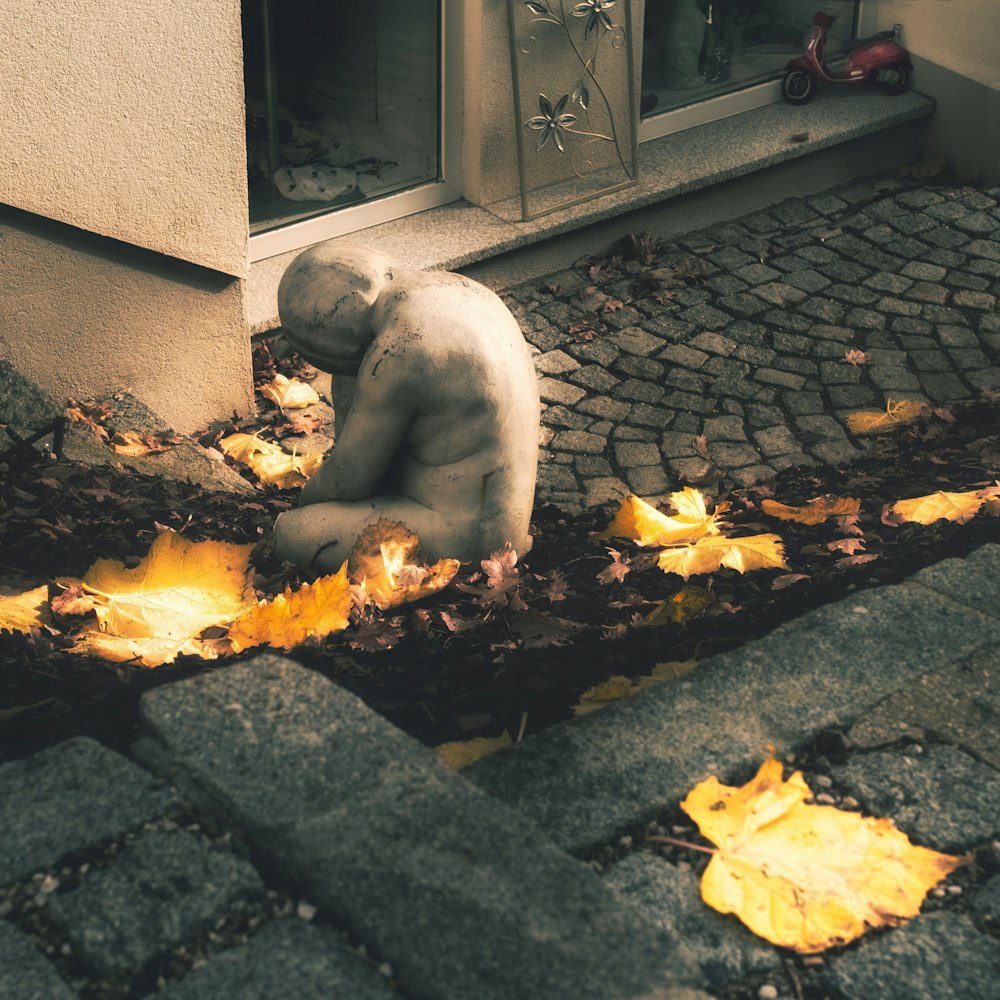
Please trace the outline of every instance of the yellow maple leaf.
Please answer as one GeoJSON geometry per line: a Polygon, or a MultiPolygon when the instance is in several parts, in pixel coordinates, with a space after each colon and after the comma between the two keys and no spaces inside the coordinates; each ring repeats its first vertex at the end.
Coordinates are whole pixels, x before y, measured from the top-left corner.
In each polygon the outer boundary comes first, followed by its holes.
{"type": "Polygon", "coordinates": [[[91,628],[81,634],[82,651],[110,657],[109,652],[119,646],[128,660],[136,657],[149,667],[172,661],[179,653],[198,651],[198,635],[209,627],[227,624],[237,617],[251,595],[248,562],[252,544],[239,545],[218,541],[192,542],[169,530],[156,537],[148,553],[136,567],[128,570],[121,562],[99,558],[83,577],[82,589],[93,598],[101,639],[90,638],[91,628]]]}
{"type": "Polygon", "coordinates": [[[446,587],[458,571],[460,561],[453,559],[441,559],[431,567],[419,563],[419,537],[402,523],[380,518],[377,522],[366,527],[356,542],[349,559],[349,568],[351,579],[364,586],[366,594],[384,611],[430,596],[446,587]]]}
{"type": "Polygon", "coordinates": [[[308,384],[296,379],[290,379],[278,373],[271,382],[261,388],[260,393],[272,401],[281,409],[288,409],[303,408],[320,402],[319,396],[308,384]]]}
{"type": "Polygon", "coordinates": [[[899,919],[917,915],[927,891],[964,860],[912,845],[889,819],[876,819],[826,806],[805,804],[811,793],[799,771],[783,782],[781,764],[771,756],[744,787],[724,786],[713,776],[695,786],[681,806],[694,819],[703,835],[718,847],[701,879],[703,901],[722,913],[733,913],[758,935],[779,946],[810,954],[853,940],[870,927],[891,926],[899,919]]]}
{"type": "Polygon", "coordinates": [[[675,679],[691,671],[697,664],[696,659],[686,661],[674,661],[657,664],[650,675],[631,679],[621,675],[614,675],[584,692],[572,711],[578,717],[603,708],[615,701],[633,696],[646,688],[662,681],[675,679]]]}
{"type": "Polygon", "coordinates": [[[629,538],[643,546],[657,546],[693,541],[707,534],[717,534],[720,529],[715,521],[730,507],[727,503],[719,504],[712,514],[707,513],[704,496],[697,489],[686,487],[681,491],[671,493],[671,500],[677,512],[675,516],[664,515],[650,504],[631,494],[623,499],[613,520],[597,537],[603,539],[618,537],[629,538]]]}
{"type": "Polygon", "coordinates": [[[741,573],[757,569],[790,569],[784,560],[783,544],[779,536],[774,534],[761,534],[750,536],[738,537],[706,536],[691,544],[664,549],[658,556],[657,564],[662,571],[678,574],[686,580],[692,575],[714,572],[723,566],[734,569],[741,573]]]}
{"type": "Polygon", "coordinates": [[[114,662],[132,662],[151,668],[173,662],[179,655],[191,655],[206,659],[216,659],[225,651],[216,640],[204,640],[194,637],[183,638],[145,637],[125,637],[102,631],[98,623],[89,623],[73,636],[75,643],[71,651],[78,654],[94,656],[114,662]]]}
{"type": "Polygon", "coordinates": [[[764,499],[761,503],[761,510],[766,514],[782,520],[790,520],[809,525],[815,525],[835,516],[858,514],[860,509],[860,499],[824,496],[810,501],[805,505],[799,507],[787,505],[771,499],[764,499]]]}
{"type": "Polygon", "coordinates": [[[48,605],[48,585],[42,585],[29,591],[14,593],[0,593],[0,631],[7,630],[28,633],[32,627],[38,627],[52,621],[48,605]]]}
{"type": "Polygon", "coordinates": [[[458,770],[513,744],[509,731],[505,730],[497,737],[479,737],[464,741],[454,741],[438,745],[434,748],[443,764],[454,770],[458,770]]]}
{"type": "Polygon", "coordinates": [[[858,436],[886,432],[902,424],[908,423],[929,412],[930,408],[927,404],[919,401],[889,399],[885,411],[858,411],[848,414],[847,419],[848,426],[852,433],[858,436]]]}
{"type": "Polygon", "coordinates": [[[296,592],[289,587],[271,600],[263,601],[244,609],[230,626],[228,637],[235,653],[256,645],[266,645],[287,650],[301,644],[311,637],[321,637],[347,628],[351,603],[346,561],[337,573],[322,577],[311,583],[305,583],[296,592]]]}
{"type": "Polygon", "coordinates": [[[259,434],[235,433],[221,439],[218,443],[224,454],[243,464],[248,464],[250,458],[260,454],[284,454],[283,450],[279,445],[260,439],[259,434]]]}
{"type": "Polygon", "coordinates": [[[892,510],[901,520],[928,525],[939,519],[944,519],[962,524],[974,517],[986,500],[978,491],[958,492],[938,491],[929,495],[897,501],[892,505],[892,510]]]}

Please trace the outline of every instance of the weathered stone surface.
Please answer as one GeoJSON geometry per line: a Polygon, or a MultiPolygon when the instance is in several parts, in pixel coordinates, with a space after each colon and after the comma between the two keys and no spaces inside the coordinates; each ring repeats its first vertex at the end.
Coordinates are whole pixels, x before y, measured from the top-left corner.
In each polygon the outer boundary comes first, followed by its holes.
{"type": "Polygon", "coordinates": [[[539,380],[538,384],[540,397],[542,402],[560,404],[571,406],[587,396],[585,389],[551,377],[546,377],[539,380]]]}
{"type": "Polygon", "coordinates": [[[781,967],[781,959],[776,949],[754,935],[735,919],[723,915],[708,907],[701,899],[698,878],[687,865],[675,866],[654,855],[636,852],[611,867],[605,875],[607,883],[643,909],[651,920],[675,936],[689,942],[707,989],[717,990],[753,972],[781,967]]]}
{"type": "Polygon", "coordinates": [[[615,458],[619,465],[625,468],[660,464],[660,453],[658,447],[654,444],[631,442],[621,442],[614,445],[615,458]]]}
{"type": "Polygon", "coordinates": [[[976,892],[970,902],[971,909],[985,920],[989,926],[995,930],[1000,928],[1000,875],[994,875],[976,892]]]}
{"type": "Polygon", "coordinates": [[[981,841],[1000,834],[1000,772],[949,746],[929,746],[920,753],[909,747],[853,755],[847,764],[834,769],[835,775],[873,815],[892,817],[898,826],[918,843],[943,851],[961,852],[981,841]]]}
{"type": "Polygon", "coordinates": [[[77,994],[61,979],[56,970],[36,947],[31,939],[5,920],[0,920],[0,1000],[75,1000],[77,994]]]}
{"type": "Polygon", "coordinates": [[[299,920],[281,920],[265,927],[245,945],[218,954],[205,965],[176,984],[155,995],[163,1000],[220,1000],[227,997],[242,1000],[272,1000],[280,996],[304,1000],[398,1000],[400,994],[391,988],[383,976],[330,932],[299,920]]]}
{"type": "Polygon", "coordinates": [[[574,452],[580,452],[590,454],[599,454],[603,453],[606,443],[602,437],[583,431],[573,430],[559,432],[552,441],[552,448],[574,452]]]}
{"type": "Polygon", "coordinates": [[[199,803],[234,818],[257,852],[326,913],[348,924],[370,949],[389,960],[404,991],[451,1000],[597,996],[638,997],[676,977],[688,975],[688,959],[681,944],[651,926],[586,868],[549,844],[533,826],[440,765],[435,755],[373,713],[354,696],[286,659],[265,656],[146,693],[141,704],[146,736],[138,751],[181,781],[199,803]]]}
{"type": "Polygon", "coordinates": [[[236,904],[263,896],[265,890],[257,871],[230,852],[210,845],[205,839],[180,829],[154,829],[143,834],[110,863],[107,868],[90,872],[76,889],[50,897],[47,915],[68,934],[75,952],[91,971],[101,976],[130,978],[141,972],[150,962],[165,955],[170,949],[207,931],[236,904]]]}
{"type": "Polygon", "coordinates": [[[135,827],[163,813],[176,800],[172,792],[158,787],[146,772],[118,754],[85,737],[77,737],[26,758],[0,766],[0,885],[22,878],[39,868],[55,864],[66,853],[91,847],[135,827]]]}
{"type": "Polygon", "coordinates": [[[858,948],[830,960],[829,977],[838,991],[848,1000],[982,1000],[992,995],[1000,973],[1000,951],[995,942],[975,929],[969,920],[957,914],[942,912],[919,917],[903,927],[861,942],[858,948]]]}
{"type": "Polygon", "coordinates": [[[626,470],[625,477],[633,493],[647,498],[663,493],[669,489],[671,483],[660,465],[650,466],[630,468],[626,470]]]}
{"type": "Polygon", "coordinates": [[[885,696],[925,673],[998,641],[1000,625],[924,588],[904,585],[863,592],[812,612],[739,649],[712,658],[676,683],[656,686],[623,703],[539,733],[510,750],[473,765],[465,772],[493,797],[511,804],[536,823],[557,843],[573,851],[608,841],[625,826],[654,818],[658,810],[680,800],[695,783],[713,772],[723,780],[741,768],[755,767],[769,742],[781,747],[819,729],[849,725],[885,696]],[[686,735],[681,743],[675,737],[682,724],[686,735]]]}

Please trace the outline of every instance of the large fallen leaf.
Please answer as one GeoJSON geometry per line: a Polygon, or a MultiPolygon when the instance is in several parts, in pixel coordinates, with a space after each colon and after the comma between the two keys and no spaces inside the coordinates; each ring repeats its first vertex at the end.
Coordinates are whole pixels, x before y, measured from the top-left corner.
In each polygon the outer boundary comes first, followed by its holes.
{"type": "Polygon", "coordinates": [[[783,782],[781,764],[772,757],[766,760],[755,777],[743,787],[724,786],[713,776],[694,787],[681,806],[694,819],[703,835],[718,847],[700,881],[703,900],[718,911],[737,915],[753,932],[777,945],[809,954],[851,941],[869,928],[895,924],[899,918],[916,916],[928,890],[960,864],[963,860],[915,846],[887,819],[877,819],[805,802],[812,794],[798,771],[783,782]]]}
{"type": "Polygon", "coordinates": [[[752,536],[738,537],[706,536],[689,545],[666,548],[658,555],[657,564],[663,572],[676,573],[686,579],[692,575],[716,572],[722,566],[734,569],[741,573],[758,569],[790,569],[784,559],[783,545],[779,536],[774,534],[761,534],[752,536]]]}
{"type": "Polygon", "coordinates": [[[374,602],[379,609],[385,611],[423,598],[438,592],[448,585],[459,569],[460,561],[453,559],[441,559],[431,567],[419,563],[419,537],[402,523],[381,518],[366,528],[356,542],[349,558],[349,571],[351,579],[364,586],[365,592],[374,602]]]}
{"type": "Polygon", "coordinates": [[[141,640],[138,658],[149,667],[172,661],[180,652],[196,651],[186,644],[193,643],[206,628],[227,624],[237,617],[251,596],[248,562],[252,544],[239,545],[218,541],[192,542],[169,530],[156,537],[146,557],[132,570],[115,560],[99,559],[85,574],[80,585],[93,599],[100,632],[105,634],[99,643],[92,639],[83,640],[97,655],[106,656],[117,640],[128,640],[120,646],[133,650],[135,640],[141,640]]]}
{"type": "Polygon", "coordinates": [[[621,675],[615,675],[585,691],[572,710],[575,716],[581,716],[605,707],[615,701],[633,696],[648,687],[666,680],[676,679],[691,671],[697,664],[696,659],[686,661],[674,661],[657,664],[650,675],[631,679],[621,675]]]}
{"type": "Polygon", "coordinates": [[[191,655],[206,659],[217,659],[225,650],[218,640],[202,640],[194,637],[180,638],[167,638],[158,636],[142,637],[125,637],[102,631],[97,623],[89,623],[73,636],[75,643],[71,651],[77,654],[94,656],[114,662],[129,662],[152,668],[173,662],[179,655],[191,655]]]}
{"type": "Polygon", "coordinates": [[[346,561],[338,573],[322,577],[311,583],[305,583],[296,592],[289,587],[271,600],[260,602],[243,610],[230,627],[228,637],[235,653],[256,645],[266,645],[289,650],[314,637],[320,638],[347,628],[352,601],[346,561]]]}
{"type": "Polygon", "coordinates": [[[262,483],[276,486],[281,489],[289,489],[303,486],[322,464],[324,457],[322,453],[312,452],[303,454],[287,453],[280,449],[277,453],[259,453],[250,457],[246,463],[262,483]]]}
{"type": "Polygon", "coordinates": [[[260,389],[261,394],[272,401],[281,409],[303,408],[320,402],[319,396],[308,384],[296,379],[289,379],[280,373],[275,375],[274,379],[260,389]]]}
{"type": "Polygon", "coordinates": [[[28,591],[8,594],[0,593],[0,631],[6,630],[27,633],[32,629],[51,622],[48,604],[48,588],[46,584],[28,591]]]}
{"type": "Polygon", "coordinates": [[[654,507],[632,494],[623,499],[613,520],[597,537],[603,539],[618,537],[628,538],[643,546],[662,546],[682,542],[692,542],[707,534],[717,534],[720,530],[716,521],[730,506],[726,503],[719,504],[711,515],[707,513],[704,496],[693,487],[686,487],[682,490],[671,494],[671,500],[676,510],[676,516],[664,515],[654,507]]]}
{"type": "Polygon", "coordinates": [[[939,519],[943,519],[962,524],[973,518],[987,498],[981,495],[979,491],[957,492],[938,491],[933,494],[895,502],[892,506],[892,511],[900,520],[928,525],[939,519]]]}
{"type": "Polygon", "coordinates": [[[260,454],[284,454],[283,449],[278,445],[261,439],[258,434],[235,433],[221,439],[218,444],[224,454],[243,464],[249,464],[249,460],[253,457],[260,454]]]}
{"type": "Polygon", "coordinates": [[[498,737],[479,737],[464,741],[457,741],[441,744],[434,748],[440,759],[447,767],[456,770],[463,768],[498,751],[512,745],[513,741],[508,731],[504,730],[498,737]]]}
{"type": "Polygon", "coordinates": [[[800,507],[790,506],[771,499],[761,500],[761,510],[766,514],[782,520],[789,520],[808,525],[818,524],[834,516],[858,514],[860,510],[860,499],[846,498],[827,495],[815,499],[800,507]]]}
{"type": "Polygon", "coordinates": [[[899,425],[908,423],[930,412],[930,407],[925,403],[919,401],[905,400],[894,401],[890,399],[885,411],[858,411],[848,414],[847,419],[848,426],[852,433],[859,436],[890,431],[899,425]]]}

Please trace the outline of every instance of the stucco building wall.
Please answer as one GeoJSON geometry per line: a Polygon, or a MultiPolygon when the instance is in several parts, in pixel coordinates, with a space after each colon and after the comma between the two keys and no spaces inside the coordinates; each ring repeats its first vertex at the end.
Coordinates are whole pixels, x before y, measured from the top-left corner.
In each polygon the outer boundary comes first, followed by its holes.
{"type": "Polygon", "coordinates": [[[0,47],[0,119],[3,123],[0,202],[234,275],[246,275],[249,266],[240,0],[88,0],[47,0],[43,3],[0,0],[3,43],[0,47]]]}
{"type": "Polygon", "coordinates": [[[250,413],[253,406],[250,349],[245,313],[245,281],[11,209],[0,210],[0,354],[58,399],[103,397],[128,388],[179,431],[192,431],[233,412],[250,413]]]}

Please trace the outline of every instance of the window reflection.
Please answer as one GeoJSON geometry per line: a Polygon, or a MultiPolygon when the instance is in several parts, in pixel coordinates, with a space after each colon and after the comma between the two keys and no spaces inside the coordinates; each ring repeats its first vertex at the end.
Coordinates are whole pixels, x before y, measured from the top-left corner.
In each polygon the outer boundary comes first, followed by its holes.
{"type": "Polygon", "coordinates": [[[820,9],[838,17],[828,43],[830,51],[838,50],[842,41],[852,36],[857,5],[854,0],[647,0],[645,11],[642,87],[642,112],[644,116],[660,113],[759,83],[780,75],[789,59],[801,53],[808,38],[813,15],[820,9]]]}
{"type": "Polygon", "coordinates": [[[261,231],[439,178],[438,68],[439,0],[243,0],[244,73],[247,109],[247,151],[251,232],[261,231]]]}

